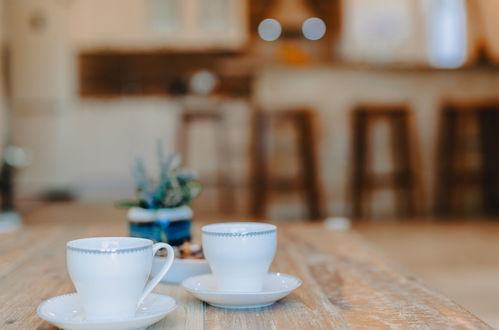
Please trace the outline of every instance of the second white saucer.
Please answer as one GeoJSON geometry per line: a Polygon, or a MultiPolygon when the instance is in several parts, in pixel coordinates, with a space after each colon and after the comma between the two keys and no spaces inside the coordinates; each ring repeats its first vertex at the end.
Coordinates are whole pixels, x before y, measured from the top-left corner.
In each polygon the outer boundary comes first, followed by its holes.
{"type": "Polygon", "coordinates": [[[190,277],[182,282],[182,286],[196,297],[201,300],[206,302],[213,306],[232,309],[251,308],[259,308],[268,306],[283,298],[301,285],[302,281],[296,277],[290,275],[279,273],[269,273],[265,280],[263,290],[259,292],[251,292],[247,293],[243,292],[228,292],[218,291],[215,279],[213,274],[207,274],[190,277]]]}
{"type": "MultiPolygon", "coordinates": [[[[178,259],[176,258],[173,263],[171,267],[161,281],[163,282],[175,284],[180,284],[183,280],[193,276],[204,274],[211,273],[211,270],[208,263],[206,259],[178,259]]],[[[158,273],[165,262],[165,258],[156,256],[153,260],[153,264],[151,274],[151,276],[155,276],[158,273]]]]}
{"type": "Polygon", "coordinates": [[[123,330],[142,329],[159,321],[177,307],[177,302],[171,297],[164,295],[152,293],[148,295],[137,311],[136,315],[132,319],[120,320],[91,321],[85,320],[82,308],[79,301],[77,293],[74,293],[51,298],[41,303],[38,308],[37,313],[44,320],[62,329],[69,330],[123,330]]]}

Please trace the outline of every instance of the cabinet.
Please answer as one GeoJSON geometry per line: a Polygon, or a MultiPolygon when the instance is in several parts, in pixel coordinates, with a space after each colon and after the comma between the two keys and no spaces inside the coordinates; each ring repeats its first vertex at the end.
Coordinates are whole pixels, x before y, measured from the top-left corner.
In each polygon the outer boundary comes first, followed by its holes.
{"type": "Polygon", "coordinates": [[[83,50],[100,50],[133,51],[170,50],[189,51],[213,49],[236,50],[244,46],[249,37],[248,27],[247,0],[85,0],[71,0],[70,5],[70,17],[72,38],[76,48],[83,50]]]}

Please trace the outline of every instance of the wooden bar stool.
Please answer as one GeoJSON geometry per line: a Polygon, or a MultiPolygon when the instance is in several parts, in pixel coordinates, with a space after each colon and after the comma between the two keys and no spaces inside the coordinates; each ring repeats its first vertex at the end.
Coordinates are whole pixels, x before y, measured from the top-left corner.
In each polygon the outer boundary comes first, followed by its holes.
{"type": "Polygon", "coordinates": [[[252,215],[259,218],[264,217],[266,213],[268,193],[272,190],[288,191],[292,189],[298,189],[303,192],[310,219],[315,220],[321,219],[322,214],[320,197],[316,154],[315,150],[317,146],[314,135],[314,129],[313,112],[308,109],[291,109],[271,112],[259,111],[254,112],[252,128],[251,177],[251,200],[250,205],[252,215]],[[297,135],[297,143],[296,147],[298,152],[299,172],[295,179],[285,178],[270,178],[268,171],[269,149],[269,140],[272,124],[279,122],[288,122],[292,124],[297,135]]]}
{"type": "Polygon", "coordinates": [[[460,213],[459,206],[463,204],[461,199],[463,191],[467,188],[477,188],[481,196],[483,212],[488,215],[499,215],[499,155],[497,147],[499,139],[499,101],[489,102],[464,104],[448,103],[443,106],[440,115],[440,138],[437,159],[437,192],[435,210],[438,216],[448,216],[460,213]],[[466,159],[472,151],[478,156],[478,166],[468,166],[466,159]],[[476,150],[470,150],[471,140],[476,140],[480,146],[476,150]],[[475,137],[465,134],[470,132],[471,125],[475,125],[477,132],[475,137]]]}
{"type": "Polygon", "coordinates": [[[187,110],[182,112],[179,126],[178,149],[184,158],[184,162],[187,166],[188,160],[188,151],[190,146],[189,141],[190,130],[195,122],[212,122],[216,134],[215,143],[217,151],[218,167],[216,185],[219,190],[218,196],[219,210],[224,214],[233,214],[235,207],[235,195],[233,189],[231,178],[227,170],[224,166],[229,164],[229,148],[227,143],[228,139],[226,135],[225,118],[224,114],[220,111],[216,110],[187,110]]]}
{"type": "Polygon", "coordinates": [[[395,191],[397,210],[398,216],[413,216],[415,212],[415,181],[411,155],[412,144],[410,132],[409,109],[405,106],[394,105],[376,106],[362,105],[353,110],[352,142],[353,146],[353,160],[351,185],[352,211],[353,217],[358,218],[365,216],[363,205],[366,199],[375,189],[389,188],[395,191]],[[370,133],[376,120],[384,120],[388,122],[391,133],[390,137],[391,143],[390,147],[393,161],[392,171],[384,174],[374,173],[369,169],[369,155],[373,153],[369,148],[370,133]]]}

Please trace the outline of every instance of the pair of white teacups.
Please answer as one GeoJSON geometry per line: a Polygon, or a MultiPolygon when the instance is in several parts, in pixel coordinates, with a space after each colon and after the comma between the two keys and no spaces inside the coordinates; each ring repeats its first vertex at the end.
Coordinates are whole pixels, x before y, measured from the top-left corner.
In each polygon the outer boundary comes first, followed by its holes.
{"type": "MultiPolygon", "coordinates": [[[[98,237],[75,240],[67,243],[67,263],[69,274],[78,293],[87,320],[120,319],[131,318],[145,298],[161,280],[173,263],[174,255],[172,247],[165,243],[155,243],[146,239],[127,237],[98,237]],[[167,248],[168,254],[165,263],[160,272],[145,286],[151,271],[153,257],[160,248],[167,248]]],[[[219,291],[240,292],[257,292],[262,290],[264,280],[276,252],[277,234],[275,225],[262,223],[241,222],[237,223],[222,223],[207,225],[202,228],[202,241],[204,253],[217,282],[219,291]]]]}

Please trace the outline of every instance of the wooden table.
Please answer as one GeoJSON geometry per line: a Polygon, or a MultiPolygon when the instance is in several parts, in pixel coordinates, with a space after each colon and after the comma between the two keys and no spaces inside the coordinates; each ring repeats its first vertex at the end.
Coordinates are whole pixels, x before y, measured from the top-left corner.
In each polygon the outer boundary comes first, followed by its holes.
{"type": "MultiPolygon", "coordinates": [[[[154,291],[172,296],[179,302],[180,307],[150,329],[254,329],[401,328],[448,328],[491,329],[488,325],[446,297],[429,289],[418,279],[399,270],[354,232],[339,232],[326,229],[322,223],[278,223],[279,248],[271,270],[295,275],[303,280],[302,286],[289,296],[270,307],[253,310],[225,310],[212,307],[197,300],[178,286],[161,284],[154,291]]],[[[91,236],[126,235],[126,228],[121,213],[106,212],[99,215],[98,211],[90,212],[94,216],[77,215],[78,208],[70,220],[63,213],[45,214],[48,221],[29,224],[19,232],[0,235],[0,329],[54,329],[51,325],[38,318],[35,311],[39,303],[50,297],[74,291],[66,271],[65,258],[65,242],[72,239],[91,236]]]]}

